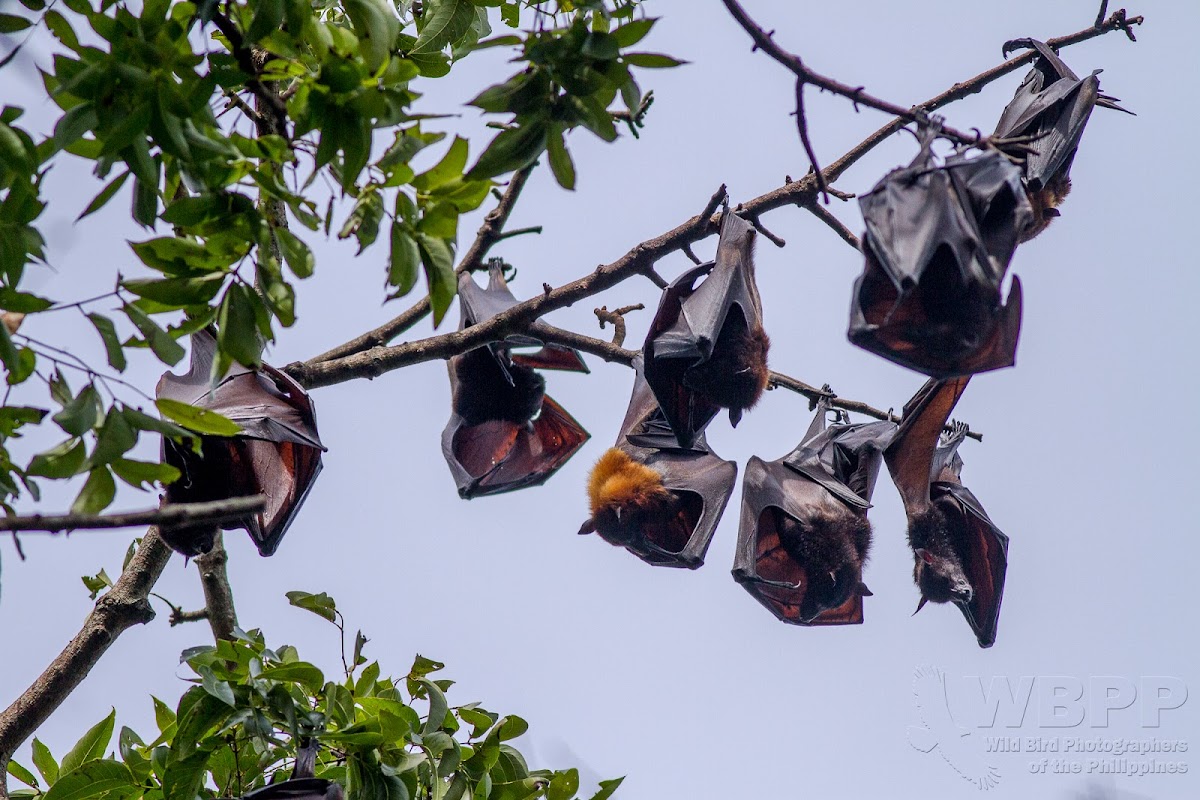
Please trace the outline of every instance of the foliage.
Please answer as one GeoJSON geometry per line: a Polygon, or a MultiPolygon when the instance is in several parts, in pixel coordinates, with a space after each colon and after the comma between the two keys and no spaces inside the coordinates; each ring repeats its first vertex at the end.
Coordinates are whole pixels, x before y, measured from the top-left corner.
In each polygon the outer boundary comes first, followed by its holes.
{"type": "MultiPolygon", "coordinates": [[[[383,676],[380,664],[362,655],[367,640],[359,631],[350,654],[343,653],[344,675],[331,681],[289,645],[269,648],[261,631],[235,632],[235,639],[185,650],[180,659],[193,672],[192,685],[173,708],[153,697],[158,734],[147,738],[125,726],[117,734],[117,751],[106,757],[116,726],[115,710],[94,726],[58,761],[40,740],[33,740],[33,771],[12,761],[8,773],[31,788],[11,791],[12,798],[163,800],[238,796],[289,776],[299,742],[312,738],[321,744],[314,775],[343,784],[350,800],[421,798],[513,800],[541,797],[564,800],[578,796],[578,770],[532,770],[510,742],[529,728],[521,717],[490,712],[475,703],[451,707],[446,695],[453,682],[434,676],[444,665],[418,655],[408,673],[397,679],[383,676]]],[[[291,592],[293,603],[342,626],[340,615],[329,596],[291,592]]],[[[605,781],[593,800],[609,797],[622,780],[605,781]]]]}
{"type": "MultiPolygon", "coordinates": [[[[298,230],[356,240],[359,251],[387,242],[387,298],[407,296],[423,278],[437,324],[457,291],[454,264],[461,215],[481,206],[498,180],[544,155],[560,185],[573,189],[576,171],[564,136],[580,127],[608,142],[617,138],[616,118],[640,126],[646,103],[631,68],[674,66],[669,56],[634,51],[655,21],[638,17],[638,0],[284,0],[258,2],[66,0],[64,8],[38,0],[22,0],[26,13],[0,15],[0,37],[44,25],[61,45],[42,76],[45,91],[62,113],[44,137],[19,126],[23,109],[7,106],[0,114],[0,311],[26,315],[76,310],[93,323],[112,371],[123,372],[131,348],[148,348],[163,364],[178,364],[185,352],[177,339],[214,324],[220,351],[212,372],[221,375],[234,361],[256,366],[264,344],[296,320],[295,282],[314,274],[315,256],[298,230]],[[45,205],[40,186],[49,168],[64,157],[87,159],[101,183],[79,218],[95,213],[128,188],[131,217],[147,234],[129,247],[153,277],[115,278],[112,294],[80,302],[39,297],[19,289],[27,264],[45,264],[44,240],[35,224],[45,205]],[[516,74],[476,95],[473,106],[502,118],[499,133],[482,148],[436,127],[443,116],[414,110],[424,87],[476,52],[493,47],[514,47],[516,74]],[[440,160],[418,173],[412,165],[419,152],[440,147],[440,160]],[[231,110],[253,121],[253,136],[236,131],[231,110]],[[325,186],[335,187],[347,201],[318,204],[325,186]],[[92,308],[105,300],[118,307],[115,315],[92,308]]],[[[121,382],[88,363],[73,363],[61,349],[19,334],[0,325],[0,355],[10,387],[43,374],[58,410],[51,418],[69,437],[22,468],[2,446],[20,427],[40,423],[50,409],[0,408],[0,505],[7,509],[23,487],[37,498],[33,477],[58,480],[87,475],[73,511],[98,513],[113,501],[117,480],[142,488],[178,477],[170,466],[125,459],[143,431],[184,439],[225,425],[160,401],[155,418],[122,401],[121,382]],[[73,390],[61,373],[64,364],[86,373],[86,384],[73,390]]]]}

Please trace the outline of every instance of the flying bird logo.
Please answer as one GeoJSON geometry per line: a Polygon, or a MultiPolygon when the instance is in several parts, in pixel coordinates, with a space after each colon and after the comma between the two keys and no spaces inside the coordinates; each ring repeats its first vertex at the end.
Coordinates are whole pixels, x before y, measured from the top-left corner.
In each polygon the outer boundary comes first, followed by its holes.
{"type": "Polygon", "coordinates": [[[995,787],[1000,782],[1000,773],[994,764],[989,763],[981,737],[958,725],[949,707],[944,670],[930,666],[922,666],[915,669],[913,685],[914,699],[924,727],[910,726],[907,730],[909,742],[918,751],[928,753],[936,749],[947,764],[966,780],[982,791],[995,787]]]}

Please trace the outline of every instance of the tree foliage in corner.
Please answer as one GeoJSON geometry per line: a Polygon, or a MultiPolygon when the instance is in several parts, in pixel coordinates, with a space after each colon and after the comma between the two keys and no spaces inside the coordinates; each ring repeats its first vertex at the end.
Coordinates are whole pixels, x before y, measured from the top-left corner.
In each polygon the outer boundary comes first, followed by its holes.
{"type": "Polygon", "coordinates": [[[234,363],[257,365],[263,345],[297,320],[295,281],[310,277],[318,265],[306,239],[315,234],[356,240],[359,254],[383,240],[387,248],[386,298],[406,297],[422,283],[439,324],[456,292],[454,270],[460,215],[479,208],[497,182],[545,154],[558,183],[571,190],[577,175],[564,137],[580,127],[608,142],[618,137],[614,119],[637,116],[643,97],[631,69],[679,64],[668,56],[634,51],[655,22],[638,14],[638,0],[264,0],[260,2],[67,0],[62,4],[23,0],[24,11],[0,15],[0,38],[15,49],[0,67],[11,69],[20,38],[44,26],[58,42],[57,52],[40,72],[46,93],[61,112],[51,130],[40,133],[21,127],[22,109],[6,105],[0,113],[0,308],[7,316],[79,310],[93,326],[107,356],[107,368],[86,364],[81,378],[68,382],[62,351],[19,333],[20,321],[0,327],[0,358],[10,387],[40,374],[48,383],[48,407],[0,407],[0,506],[7,510],[23,490],[38,498],[37,478],[55,480],[86,476],[72,511],[98,513],[113,501],[118,481],[144,489],[179,477],[171,466],[126,458],[142,433],[162,434],[193,445],[223,420],[199,420],[166,402],[150,415],[123,393],[118,379],[136,348],[146,348],[162,363],[174,366],[185,356],[179,338],[214,324],[220,349],[212,372],[220,375],[234,363]],[[100,299],[44,298],[20,289],[27,265],[43,268],[47,258],[37,220],[45,206],[40,187],[47,171],[63,158],[87,159],[97,180],[94,198],[78,211],[82,219],[120,198],[129,198],[131,219],[145,230],[129,253],[152,277],[115,278],[112,293],[100,299]],[[497,118],[498,135],[480,147],[437,127],[445,109],[417,109],[424,87],[479,50],[512,47],[516,72],[508,80],[482,90],[471,103],[497,118]],[[26,465],[14,464],[4,443],[49,416],[67,438],[26,465]],[[440,159],[419,174],[412,165],[418,152],[439,147],[440,159]],[[234,129],[242,116],[252,120],[252,136],[234,129]],[[329,185],[337,196],[322,204],[329,185]]]}
{"type": "MultiPolygon", "coordinates": [[[[529,728],[521,717],[488,712],[476,702],[452,707],[446,694],[453,682],[435,676],[444,665],[419,655],[406,675],[399,678],[384,677],[380,664],[362,655],[367,639],[358,631],[352,653],[343,653],[344,674],[330,680],[289,645],[269,648],[261,631],[235,632],[235,638],[184,651],[180,660],[192,672],[191,685],[174,707],[152,697],[157,733],[144,735],[124,726],[116,735],[116,752],[110,750],[116,725],[115,710],[85,733],[60,760],[38,739],[33,741],[32,768],[11,761],[8,774],[30,788],[10,791],[11,798],[54,800],[183,800],[239,796],[288,777],[300,742],[317,741],[319,748],[314,777],[336,781],[352,800],[415,800],[419,798],[513,800],[541,797],[566,800],[578,797],[578,769],[532,770],[510,742],[529,728]]],[[[289,600],[342,627],[340,613],[329,596],[291,591],[289,600]]],[[[604,781],[591,800],[605,800],[623,779],[604,781]]]]}

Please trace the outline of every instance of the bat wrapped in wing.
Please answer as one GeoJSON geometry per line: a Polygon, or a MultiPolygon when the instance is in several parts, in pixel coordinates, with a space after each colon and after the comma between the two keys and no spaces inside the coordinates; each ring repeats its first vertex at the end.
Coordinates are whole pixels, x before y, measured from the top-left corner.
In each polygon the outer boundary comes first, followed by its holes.
{"type": "MultiPolygon", "coordinates": [[[[442,435],[442,451],[456,482],[460,496],[466,499],[507,492],[545,483],[590,437],[577,421],[545,392],[545,381],[536,369],[553,369],[585,372],[589,370],[576,350],[543,343],[528,336],[513,336],[503,341],[490,343],[448,360],[452,394],[452,415],[442,435]],[[513,352],[513,347],[538,347],[534,352],[513,352]]],[[[459,279],[459,297],[462,311],[460,329],[482,322],[518,304],[504,280],[502,262],[492,261],[487,289],[483,289],[465,272],[459,279]]]]}
{"type": "Polygon", "coordinates": [[[1007,303],[1002,302],[1001,287],[1021,231],[1029,224],[1032,213],[1020,181],[1020,170],[995,149],[971,157],[959,153],[938,164],[931,150],[937,127],[923,129],[920,153],[908,167],[894,170],[859,200],[866,227],[862,245],[866,267],[854,285],[848,336],[852,343],[901,365],[938,378],[981,372],[1013,365],[1021,321],[1021,285],[1014,276],[1007,303]]]}
{"type": "Polygon", "coordinates": [[[1057,209],[1071,189],[1070,171],[1082,134],[1094,107],[1099,106],[1131,113],[1118,105],[1116,99],[1103,94],[1099,90],[1098,70],[1081,80],[1045,42],[1032,39],[1019,39],[1005,43],[1004,54],[1020,47],[1034,48],[1038,54],[1033,67],[1019,86],[1012,101],[1005,107],[993,136],[1021,139],[1011,147],[1013,155],[1023,159],[1025,185],[1033,215],[1030,225],[1022,231],[1020,241],[1028,241],[1043,231],[1061,213],[1057,209]]]}
{"type": "Polygon", "coordinates": [[[694,437],[690,447],[681,448],[644,377],[642,360],[640,355],[634,360],[635,382],[632,397],[615,446],[606,451],[591,471],[588,484],[591,518],[581,526],[580,535],[595,532],[611,544],[621,546],[653,566],[700,568],[718,523],[732,493],[737,473],[736,463],[719,459],[707,445],[702,429],[694,437]]]}
{"type": "Polygon", "coordinates": [[[722,217],[716,261],[689,269],[665,289],[644,346],[645,376],[681,449],[690,448],[699,432],[703,430],[722,407],[728,409],[731,423],[736,426],[744,411],[757,403],[768,382],[767,352],[770,344],[762,325],[762,304],[754,279],[753,251],[757,233],[749,223],[726,208],[722,217]],[[695,282],[707,275],[697,288],[695,282]]]}
{"type": "Polygon", "coordinates": [[[975,496],[961,483],[962,460],[956,452],[966,433],[965,427],[955,425],[952,433],[944,433],[946,422],[969,380],[969,376],[943,381],[928,381],[906,406],[899,429],[883,456],[902,498],[908,521],[908,539],[914,555],[914,580],[922,593],[917,612],[928,602],[956,604],[983,648],[995,643],[1007,565],[1008,537],[994,525],[975,496]]]}
{"type": "MultiPolygon", "coordinates": [[[[185,375],[164,374],[157,385],[157,397],[186,403],[224,415],[240,425],[243,433],[232,437],[202,436],[200,455],[164,437],[163,459],[181,471],[181,477],[166,488],[168,502],[202,502],[262,494],[267,499],[265,510],[243,520],[223,524],[225,529],[246,528],[262,556],[272,555],[297,514],[322,467],[321,454],[326,449],[319,439],[311,397],[291,377],[264,363],[255,371],[236,364],[213,386],[211,374],[218,344],[206,329],[191,335],[191,368],[185,375]]],[[[218,528],[211,525],[189,525],[159,531],[173,549],[190,556],[209,551],[213,545],[218,528]]]]}
{"type": "Polygon", "coordinates": [[[869,554],[872,533],[866,515],[881,462],[881,454],[897,430],[894,422],[850,423],[841,415],[833,425],[826,424],[830,405],[824,398],[803,440],[788,456],[769,462],[753,456],[746,466],[734,578],[781,621],[806,626],[860,624],[863,620],[863,597],[871,594],[862,581],[862,567],[869,554]]]}

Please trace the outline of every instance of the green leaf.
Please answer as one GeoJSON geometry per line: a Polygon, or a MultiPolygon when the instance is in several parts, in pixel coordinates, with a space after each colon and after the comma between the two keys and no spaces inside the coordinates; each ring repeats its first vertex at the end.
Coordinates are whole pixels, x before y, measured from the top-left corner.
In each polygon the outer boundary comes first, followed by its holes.
{"type": "Polygon", "coordinates": [[[476,163],[466,175],[467,180],[484,180],[504,173],[521,169],[534,161],[546,147],[547,126],[544,120],[536,119],[515,128],[507,129],[496,136],[481,155],[476,163]]]}
{"type": "Polygon", "coordinates": [[[293,662],[263,669],[263,671],[256,677],[261,680],[273,680],[300,684],[314,692],[319,691],[324,684],[324,677],[321,671],[314,665],[303,662],[293,662]]]}
{"type": "Polygon", "coordinates": [[[179,362],[185,355],[184,348],[151,320],[147,314],[135,306],[127,303],[122,308],[130,320],[143,336],[156,356],[165,363],[172,366],[179,362]]]}
{"type": "Polygon", "coordinates": [[[157,482],[161,485],[166,485],[178,480],[181,474],[178,469],[170,465],[126,459],[121,458],[111,462],[110,467],[119,478],[128,484],[140,489],[152,488],[152,484],[157,482]]]}
{"type": "Polygon", "coordinates": [[[560,126],[555,125],[548,136],[547,143],[548,157],[551,169],[559,185],[566,190],[573,191],[575,187],[576,172],[573,162],[564,142],[563,132],[560,126]]]}
{"type": "Polygon", "coordinates": [[[93,467],[87,480],[71,508],[71,513],[78,514],[96,514],[108,507],[114,499],[116,489],[115,482],[109,468],[105,465],[93,467]]]}
{"type": "Polygon", "coordinates": [[[86,387],[59,412],[55,414],[52,418],[65,432],[73,436],[81,436],[94,428],[103,410],[101,398],[93,385],[89,383],[86,387]]]}
{"type": "Polygon", "coordinates": [[[278,226],[274,231],[284,258],[288,266],[296,277],[302,279],[312,276],[315,265],[315,259],[309,247],[286,227],[278,226]]]}
{"type": "Polygon", "coordinates": [[[624,781],[624,776],[619,778],[599,782],[599,791],[592,796],[591,800],[608,800],[615,792],[624,781]]]}
{"type": "Polygon", "coordinates": [[[68,110],[56,125],[53,136],[55,150],[62,150],[76,142],[86,133],[97,125],[97,115],[91,103],[83,103],[68,110]]]}
{"type": "Polygon", "coordinates": [[[53,784],[58,781],[59,773],[58,764],[44,743],[35,737],[32,743],[32,761],[45,781],[49,784],[53,784]]]}
{"type": "Polygon", "coordinates": [[[657,18],[646,18],[636,20],[621,26],[611,33],[621,48],[632,46],[640,41],[646,36],[657,21],[657,18]]]}
{"type": "Polygon", "coordinates": [[[94,576],[81,576],[81,580],[89,592],[89,599],[95,600],[100,593],[114,585],[113,581],[107,574],[103,568],[94,576]]]}
{"type": "Polygon", "coordinates": [[[34,456],[26,470],[29,475],[58,479],[72,477],[81,471],[86,460],[86,450],[82,440],[71,438],[52,449],[34,456]]]}
{"type": "Polygon", "coordinates": [[[81,214],[77,217],[76,222],[98,211],[112,199],[112,198],[122,187],[131,174],[128,169],[106,185],[93,199],[81,214]]]}
{"type": "Polygon", "coordinates": [[[127,365],[122,346],[114,324],[109,318],[98,313],[89,313],[87,316],[96,329],[102,340],[106,350],[108,362],[112,367],[120,372],[124,371],[127,365]]]}
{"type": "Polygon", "coordinates": [[[445,723],[449,707],[445,695],[437,684],[426,678],[420,678],[415,682],[424,688],[429,701],[429,712],[422,730],[424,734],[429,734],[442,728],[445,723]]]}
{"type": "Polygon", "coordinates": [[[121,413],[137,429],[159,433],[166,437],[176,440],[185,440],[194,444],[193,450],[199,454],[199,439],[187,429],[168,421],[151,416],[133,408],[123,407],[121,413]]]}
{"type": "Polygon", "coordinates": [[[650,53],[627,53],[622,55],[625,62],[631,65],[646,68],[668,68],[678,66],[689,63],[664,54],[650,53]]]}
{"type": "Polygon", "coordinates": [[[505,741],[517,738],[527,732],[529,727],[528,723],[521,717],[514,715],[505,716],[503,723],[498,730],[498,736],[501,741],[505,741]]]}
{"type": "Polygon", "coordinates": [[[327,593],[314,594],[302,591],[290,591],[285,594],[291,605],[308,610],[331,622],[336,622],[336,603],[327,593]]]}
{"type": "Polygon", "coordinates": [[[239,258],[245,252],[216,246],[211,242],[203,244],[195,240],[173,236],[157,238],[137,243],[130,243],[131,248],[147,266],[170,275],[186,276],[198,272],[208,272],[225,268],[239,258]]]}
{"type": "Polygon", "coordinates": [[[402,223],[394,221],[391,226],[389,271],[388,278],[389,284],[396,287],[395,297],[407,295],[415,285],[419,274],[420,254],[417,242],[411,237],[402,223]]]}
{"type": "Polygon", "coordinates": [[[122,281],[121,285],[134,294],[168,306],[183,308],[188,306],[207,305],[219,292],[226,277],[223,272],[199,277],[181,277],[161,279],[138,279],[122,281]]]}
{"type": "Polygon", "coordinates": [[[36,369],[37,357],[32,348],[20,347],[18,351],[16,364],[9,372],[6,378],[7,384],[11,386],[21,384],[30,377],[36,369]]]}
{"type": "Polygon", "coordinates": [[[34,788],[39,788],[39,784],[35,776],[27,769],[11,759],[8,763],[7,770],[10,775],[25,784],[34,788]]]}
{"type": "Polygon", "coordinates": [[[162,780],[164,800],[195,800],[201,791],[206,773],[210,754],[202,750],[181,759],[168,762],[162,780]]]}
{"type": "Polygon", "coordinates": [[[85,800],[103,795],[111,791],[124,789],[132,791],[138,788],[131,772],[126,766],[113,760],[96,760],[84,764],[74,771],[64,774],[49,788],[42,800],[85,800]]]}
{"type": "Polygon", "coordinates": [[[10,34],[28,28],[33,24],[32,21],[26,18],[9,14],[0,14],[0,34],[10,34]]]}
{"type": "Polygon", "coordinates": [[[201,678],[201,686],[205,692],[231,707],[236,707],[236,699],[232,688],[228,682],[220,680],[216,677],[211,668],[206,666],[199,666],[197,671],[201,678]]]}
{"type": "Polygon", "coordinates": [[[444,317],[456,293],[456,282],[453,265],[453,253],[448,242],[420,232],[417,236],[418,247],[429,285],[429,291],[434,319],[434,327],[438,326],[444,317]]]}
{"type": "Polygon", "coordinates": [[[94,465],[111,462],[119,458],[135,446],[138,438],[137,432],[122,413],[114,410],[107,414],[97,436],[96,444],[90,458],[90,463],[94,465]]]}
{"type": "Polygon", "coordinates": [[[279,28],[284,18],[285,5],[283,0],[257,0],[253,6],[253,17],[245,35],[246,41],[252,43],[257,42],[272,32],[279,28]]]}
{"type": "Polygon", "coordinates": [[[442,50],[446,45],[456,43],[465,35],[475,21],[475,9],[471,0],[431,0],[426,6],[424,25],[410,53],[426,53],[442,50]]]}
{"type": "Polygon", "coordinates": [[[590,58],[602,61],[609,61],[615,59],[620,55],[618,42],[613,35],[596,31],[592,31],[587,34],[580,52],[590,58]]]}
{"type": "Polygon", "coordinates": [[[69,752],[63,757],[60,768],[61,772],[65,773],[73,771],[87,762],[102,758],[110,742],[115,726],[115,707],[109,715],[85,732],[69,752]]]}
{"type": "Polygon", "coordinates": [[[166,731],[170,726],[174,725],[176,718],[175,712],[167,705],[156,697],[152,697],[155,719],[160,732],[166,731]]]}
{"type": "Polygon", "coordinates": [[[419,191],[428,192],[447,183],[453,179],[461,177],[467,161],[468,153],[468,143],[466,139],[456,136],[451,146],[443,158],[431,169],[415,177],[410,183],[419,191]]]}
{"type": "Polygon", "coordinates": [[[34,313],[43,311],[53,306],[52,302],[32,294],[22,292],[4,285],[0,290],[0,309],[21,313],[34,313]]]}
{"type": "Polygon", "coordinates": [[[245,366],[257,367],[261,359],[261,341],[257,331],[256,308],[262,303],[252,289],[241,284],[235,283],[229,286],[222,299],[218,312],[217,322],[218,330],[218,344],[221,350],[245,366]]]}
{"type": "Polygon", "coordinates": [[[572,768],[561,772],[556,772],[551,780],[546,792],[546,800],[571,800],[579,789],[579,775],[577,769],[572,768]]]}
{"type": "Polygon", "coordinates": [[[241,426],[219,413],[168,398],[160,398],[154,402],[160,413],[187,429],[200,434],[222,436],[236,436],[242,432],[241,426]]]}

